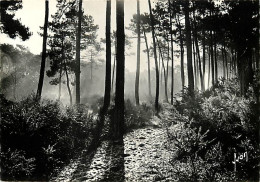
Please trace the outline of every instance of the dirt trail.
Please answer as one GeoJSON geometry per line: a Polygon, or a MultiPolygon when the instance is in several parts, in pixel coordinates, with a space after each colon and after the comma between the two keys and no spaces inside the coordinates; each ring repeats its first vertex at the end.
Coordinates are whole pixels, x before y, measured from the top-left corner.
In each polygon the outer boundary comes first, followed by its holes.
{"type": "MultiPolygon", "coordinates": [[[[54,181],[87,181],[91,182],[98,181],[127,181],[131,182],[146,181],[172,181],[173,179],[168,172],[172,169],[169,161],[171,157],[171,152],[167,150],[167,135],[165,127],[160,127],[160,121],[157,117],[153,117],[152,122],[157,127],[149,127],[138,129],[128,133],[124,137],[124,143],[115,143],[111,141],[103,141],[93,157],[92,161],[87,161],[88,156],[81,156],[81,158],[73,162],[62,171],[54,181]],[[82,161],[86,161],[85,165],[82,161]],[[76,168],[82,169],[80,171],[76,168]]],[[[170,113],[163,113],[164,119],[168,119],[170,113]]]]}

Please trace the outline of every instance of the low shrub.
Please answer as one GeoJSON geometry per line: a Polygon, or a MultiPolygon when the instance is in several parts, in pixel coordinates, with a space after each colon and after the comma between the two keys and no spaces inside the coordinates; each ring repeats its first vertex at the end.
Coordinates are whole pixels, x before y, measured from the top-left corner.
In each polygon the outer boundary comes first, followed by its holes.
{"type": "MultiPolygon", "coordinates": [[[[142,103],[141,105],[137,106],[136,106],[128,99],[127,99],[124,106],[125,108],[125,115],[124,128],[125,132],[127,132],[133,129],[141,128],[150,124],[150,120],[154,114],[154,111],[152,106],[146,103],[142,103]]],[[[108,120],[110,121],[110,125],[112,120],[113,122],[115,104],[113,99],[113,101],[110,104],[110,106],[107,113],[108,120]]]]}
{"type": "Polygon", "coordinates": [[[87,147],[91,141],[93,134],[93,129],[95,126],[92,116],[88,114],[88,108],[83,105],[75,107],[71,107],[63,108],[60,103],[48,100],[43,100],[40,102],[36,102],[33,96],[31,96],[19,102],[10,102],[1,97],[1,145],[1,153],[2,151],[1,160],[6,162],[1,164],[2,172],[2,180],[47,180],[59,170],[65,164],[72,158],[79,153],[82,149],[87,147]],[[10,172],[10,169],[16,162],[20,167],[10,172]],[[27,168],[21,166],[32,166],[27,168]],[[15,157],[6,157],[10,155],[15,157]]]}
{"type": "Polygon", "coordinates": [[[259,168],[258,164],[260,151],[258,143],[259,129],[259,119],[256,110],[256,103],[254,99],[252,89],[249,89],[246,97],[239,96],[239,88],[237,80],[221,81],[211,90],[206,93],[196,93],[194,98],[190,97],[185,91],[182,100],[177,102],[174,120],[175,125],[168,128],[168,137],[172,148],[176,149],[175,154],[172,159],[175,171],[180,180],[190,180],[195,181],[199,180],[206,181],[220,181],[249,180],[256,181],[258,178],[258,172],[259,168]],[[248,162],[242,161],[237,164],[237,172],[233,173],[234,167],[234,153],[243,153],[248,152],[248,162]],[[180,168],[185,168],[187,172],[179,172],[180,168]]]}
{"type": "Polygon", "coordinates": [[[152,106],[145,103],[140,104],[142,105],[137,106],[133,105],[131,101],[128,98],[125,103],[125,126],[126,130],[143,127],[147,125],[149,125],[151,117],[153,116],[153,113],[152,106]]]}

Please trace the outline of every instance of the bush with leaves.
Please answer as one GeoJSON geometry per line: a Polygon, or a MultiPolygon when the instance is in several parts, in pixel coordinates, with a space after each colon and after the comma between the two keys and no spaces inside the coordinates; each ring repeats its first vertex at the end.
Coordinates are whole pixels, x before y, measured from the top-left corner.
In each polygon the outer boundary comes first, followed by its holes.
{"type": "Polygon", "coordinates": [[[133,105],[131,101],[128,98],[125,103],[125,124],[126,130],[143,127],[149,124],[149,122],[154,113],[152,109],[152,106],[145,103],[140,104],[142,105],[137,106],[133,105]]]}
{"type": "Polygon", "coordinates": [[[17,177],[21,179],[26,179],[26,177],[31,176],[33,172],[35,169],[35,158],[26,158],[25,153],[25,152],[21,150],[17,150],[11,151],[10,147],[7,151],[3,152],[0,153],[2,166],[1,165],[2,174],[5,174],[9,176],[9,180],[15,180],[17,177]]]}
{"type": "Polygon", "coordinates": [[[21,180],[47,180],[65,164],[72,158],[79,153],[82,149],[87,147],[91,141],[93,134],[93,127],[96,127],[92,117],[88,113],[88,107],[82,106],[64,108],[57,102],[51,101],[49,100],[35,101],[35,97],[31,96],[19,102],[12,102],[8,101],[1,95],[1,151],[3,155],[1,155],[1,161],[5,160],[5,164],[1,163],[2,173],[2,180],[21,180]],[[17,161],[21,163],[28,163],[35,168],[28,168],[28,172],[26,174],[23,172],[23,168],[19,168],[11,173],[7,169],[12,166],[17,161]],[[6,156],[14,154],[18,157],[10,158],[6,158],[6,156]]]}
{"type": "Polygon", "coordinates": [[[258,144],[259,128],[259,119],[256,110],[256,102],[255,102],[252,88],[248,90],[247,97],[239,97],[239,87],[237,79],[223,81],[221,79],[214,88],[204,93],[195,93],[194,99],[185,92],[182,100],[177,102],[174,120],[175,125],[174,130],[169,130],[169,135],[170,143],[174,144],[179,141],[179,145],[174,145],[176,149],[177,155],[173,157],[174,162],[189,167],[191,171],[186,173],[178,173],[181,179],[192,180],[221,181],[221,177],[227,180],[257,180],[259,166],[258,165],[260,149],[258,144]],[[234,153],[242,153],[247,152],[249,156],[248,162],[240,162],[237,166],[237,171],[236,176],[233,171],[235,166],[231,163],[234,159],[234,153]],[[199,144],[192,139],[198,139],[199,136],[205,136],[200,141],[205,141],[204,145],[199,144]],[[179,123],[184,123],[181,130],[178,131],[179,123]],[[199,135],[198,130],[202,133],[207,133],[207,135],[199,135]],[[193,175],[197,173],[199,176],[193,175]],[[184,158],[187,161],[183,162],[184,158]]]}

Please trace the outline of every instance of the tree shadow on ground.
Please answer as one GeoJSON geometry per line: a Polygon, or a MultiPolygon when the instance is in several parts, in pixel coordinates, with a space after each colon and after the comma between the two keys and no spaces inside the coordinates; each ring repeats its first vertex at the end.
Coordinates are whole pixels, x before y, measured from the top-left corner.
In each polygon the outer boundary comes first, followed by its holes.
{"type": "Polygon", "coordinates": [[[75,179],[81,181],[86,180],[86,178],[85,176],[87,172],[90,168],[92,162],[99,146],[101,145],[102,140],[101,133],[104,131],[102,131],[104,128],[104,122],[105,118],[104,115],[101,115],[98,122],[96,127],[94,131],[93,132],[93,139],[91,143],[86,152],[82,154],[83,157],[81,158],[79,163],[80,163],[77,168],[73,173],[72,179],[75,179]]]}
{"type": "Polygon", "coordinates": [[[122,137],[121,139],[114,141],[110,140],[106,151],[106,161],[109,162],[109,166],[105,173],[104,178],[100,181],[105,182],[122,182],[125,180],[124,157],[124,142],[122,137]]]}

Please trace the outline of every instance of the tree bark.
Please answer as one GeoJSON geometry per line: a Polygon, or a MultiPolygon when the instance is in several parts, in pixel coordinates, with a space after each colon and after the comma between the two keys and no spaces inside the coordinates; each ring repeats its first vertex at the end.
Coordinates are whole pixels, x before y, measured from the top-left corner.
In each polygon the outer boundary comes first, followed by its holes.
{"type": "Polygon", "coordinates": [[[214,65],[215,69],[215,81],[217,84],[218,80],[218,67],[217,52],[217,44],[216,40],[217,42],[216,37],[216,32],[214,32],[214,49],[215,63],[215,67],[214,65]]]}
{"type": "Polygon", "coordinates": [[[111,0],[107,0],[106,15],[106,67],[105,84],[105,91],[104,98],[103,113],[105,114],[110,104],[110,100],[111,84],[111,0]]]}
{"type": "Polygon", "coordinates": [[[81,29],[82,13],[82,0],[79,0],[79,4],[78,21],[77,31],[76,42],[76,67],[75,71],[76,87],[76,104],[80,104],[80,49],[81,33],[81,29]]]}
{"type": "Polygon", "coordinates": [[[117,139],[122,137],[123,136],[124,124],[124,85],[125,77],[124,79],[125,63],[125,40],[124,19],[124,0],[117,0],[116,3],[116,23],[117,23],[116,27],[117,29],[116,33],[117,41],[116,39],[117,45],[117,49],[116,60],[117,64],[116,71],[116,85],[115,104],[114,122],[113,129],[113,133],[114,139],[117,139]]]}
{"type": "Polygon", "coordinates": [[[181,62],[181,72],[182,88],[182,92],[184,92],[185,81],[184,68],[184,51],[183,40],[181,28],[179,17],[177,14],[177,20],[179,28],[177,29],[179,29],[180,39],[180,46],[181,62]]]}
{"type": "Polygon", "coordinates": [[[195,89],[198,89],[198,84],[197,69],[197,65],[196,61],[197,63],[196,54],[195,45],[194,40],[194,36],[192,42],[193,57],[193,63],[194,67],[193,65],[194,75],[194,83],[195,89]]]}
{"type": "Polygon", "coordinates": [[[222,67],[223,71],[222,69],[224,79],[226,79],[226,74],[225,61],[224,47],[223,45],[222,50],[222,65],[223,69],[222,67]]]}
{"type": "Polygon", "coordinates": [[[67,83],[67,87],[70,99],[70,106],[72,106],[72,95],[70,87],[69,83],[70,85],[69,80],[68,73],[66,65],[66,60],[64,60],[64,67],[66,75],[67,83]]]}
{"type": "Polygon", "coordinates": [[[62,34],[62,62],[65,64],[63,64],[66,76],[67,82],[66,80],[67,86],[67,87],[70,99],[70,106],[72,106],[72,95],[69,83],[69,79],[68,74],[66,63],[65,53],[64,40],[64,34],[62,34]]]}
{"type": "Polygon", "coordinates": [[[173,42],[172,23],[172,14],[170,8],[171,5],[170,0],[168,0],[169,6],[169,10],[168,10],[170,14],[170,28],[171,44],[171,66],[172,64],[171,71],[171,103],[173,106],[173,100],[174,84],[174,57],[173,42]]]}
{"type": "Polygon", "coordinates": [[[210,87],[210,73],[211,65],[210,63],[211,61],[210,62],[211,58],[210,54],[211,56],[210,45],[208,48],[208,90],[210,87]]]}
{"type": "MultiPolygon", "coordinates": [[[[165,100],[168,104],[168,99],[167,84],[167,77],[165,68],[163,56],[161,48],[159,44],[159,42],[157,38],[158,37],[156,37],[158,44],[159,50],[161,57],[162,64],[162,68],[164,75],[165,88],[164,92],[165,90],[165,100]]],[[[162,82],[162,75],[161,77],[161,84],[162,82]]]]}
{"type": "Polygon", "coordinates": [[[185,2],[184,12],[185,10],[185,21],[186,35],[186,39],[187,57],[187,62],[188,80],[188,87],[189,93],[193,98],[194,94],[194,77],[193,73],[192,56],[192,49],[191,32],[190,22],[189,13],[189,1],[187,0],[185,2]]]}
{"type": "Polygon", "coordinates": [[[135,88],[135,95],[136,105],[139,105],[139,84],[140,68],[140,2],[141,1],[137,0],[137,37],[138,35],[137,42],[137,66],[136,71],[135,88]]]}
{"type": "Polygon", "coordinates": [[[156,87],[155,104],[155,108],[158,114],[159,108],[159,100],[158,102],[159,96],[159,74],[158,65],[157,58],[156,45],[155,36],[154,25],[154,21],[152,11],[151,4],[150,0],[148,0],[149,8],[151,23],[152,30],[152,34],[154,49],[154,57],[155,61],[156,77],[156,87]]]}
{"type": "Polygon", "coordinates": [[[214,75],[215,77],[214,68],[214,55],[213,44],[213,40],[212,31],[210,31],[210,48],[211,56],[210,54],[211,58],[211,70],[212,74],[211,72],[212,76],[211,80],[212,82],[212,86],[214,86],[215,82],[215,80],[214,75]]]}
{"type": "Polygon", "coordinates": [[[206,30],[202,29],[203,39],[202,38],[202,43],[203,49],[202,47],[203,51],[203,61],[202,59],[203,63],[203,79],[202,77],[203,83],[203,88],[205,92],[205,84],[206,86],[205,79],[205,70],[206,58],[206,54],[205,39],[205,31],[206,30]]]}
{"type": "Polygon", "coordinates": [[[59,88],[58,99],[60,102],[61,94],[61,86],[62,72],[62,63],[60,67],[59,78],[59,88]]]}
{"type": "Polygon", "coordinates": [[[43,85],[45,70],[46,54],[46,49],[47,33],[48,22],[49,10],[49,1],[47,0],[45,2],[45,19],[44,26],[43,41],[42,52],[42,56],[40,72],[39,80],[38,85],[36,98],[38,101],[41,97],[43,85]]]}
{"type": "Polygon", "coordinates": [[[197,72],[198,71],[200,76],[200,80],[201,90],[203,91],[205,90],[204,86],[204,82],[203,77],[201,65],[201,60],[199,47],[197,33],[197,27],[196,23],[195,14],[193,10],[193,15],[195,20],[194,27],[194,40],[197,56],[198,59],[197,60],[198,65],[197,63],[198,70],[197,68],[197,72]]]}
{"type": "Polygon", "coordinates": [[[148,85],[149,95],[149,99],[153,98],[152,97],[151,92],[151,80],[150,76],[151,78],[150,73],[150,61],[149,50],[147,38],[144,27],[143,29],[144,36],[146,47],[147,52],[148,66],[148,85]]]}
{"type": "MultiPolygon", "coordinates": [[[[115,80],[114,77],[115,73],[116,61],[116,53],[114,56],[113,70],[112,77],[111,90],[111,95],[113,95],[114,81],[115,80]]],[[[115,53],[116,51],[116,45],[115,47],[115,53]]]]}

